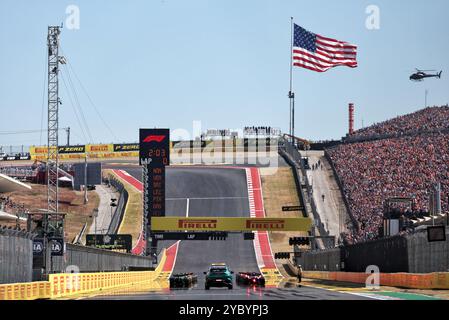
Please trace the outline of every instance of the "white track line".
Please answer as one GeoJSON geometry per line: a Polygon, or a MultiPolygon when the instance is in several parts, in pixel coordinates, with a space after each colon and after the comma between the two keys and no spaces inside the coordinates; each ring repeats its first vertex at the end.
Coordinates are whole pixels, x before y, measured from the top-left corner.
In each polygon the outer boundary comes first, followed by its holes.
{"type": "Polygon", "coordinates": [[[186,217],[189,217],[189,210],[190,204],[190,200],[188,197],[186,200],[186,217]]]}

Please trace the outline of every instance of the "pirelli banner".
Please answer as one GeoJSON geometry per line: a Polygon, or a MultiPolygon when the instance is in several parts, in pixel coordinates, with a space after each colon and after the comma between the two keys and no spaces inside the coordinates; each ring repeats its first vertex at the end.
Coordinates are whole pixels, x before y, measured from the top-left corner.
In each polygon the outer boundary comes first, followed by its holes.
{"type": "MultiPolygon", "coordinates": [[[[58,147],[59,159],[80,159],[85,157],[86,147],[85,145],[77,145],[75,146],[62,146],[58,147]]],[[[38,146],[36,147],[30,147],[30,155],[32,160],[47,161],[48,149],[46,146],[38,146]]]]}
{"type": "Polygon", "coordinates": [[[256,218],[234,217],[151,217],[151,230],[156,231],[241,231],[309,231],[311,227],[311,220],[308,218],[256,218]]]}
{"type": "MultiPolygon", "coordinates": [[[[91,158],[96,158],[100,159],[109,158],[124,158],[139,157],[139,143],[125,143],[121,144],[93,144],[85,145],[63,146],[58,147],[59,159],[81,159],[85,158],[86,154],[91,158]]],[[[43,161],[47,160],[48,150],[47,146],[32,146],[30,149],[31,160],[38,160],[43,161]]],[[[170,148],[172,148],[172,143],[170,143],[170,148]]]]}
{"type": "MultiPolygon", "coordinates": [[[[75,146],[62,146],[58,147],[58,153],[61,154],[74,154],[85,153],[85,145],[79,145],[75,146]]],[[[43,155],[48,154],[48,149],[45,145],[41,147],[30,147],[30,154],[33,155],[38,155],[36,154],[43,155]]]]}
{"type": "MultiPolygon", "coordinates": [[[[58,147],[59,159],[80,159],[85,158],[86,154],[91,158],[115,158],[138,157],[138,144],[92,144],[88,145],[62,146],[58,147]]],[[[48,149],[46,146],[35,146],[30,148],[30,155],[33,160],[41,160],[45,161],[47,159],[48,149]]]]}

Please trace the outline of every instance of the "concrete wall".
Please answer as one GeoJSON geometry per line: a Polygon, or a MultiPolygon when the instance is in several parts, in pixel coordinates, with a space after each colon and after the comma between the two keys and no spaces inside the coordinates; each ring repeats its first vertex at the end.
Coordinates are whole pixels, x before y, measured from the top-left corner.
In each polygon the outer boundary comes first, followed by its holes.
{"type": "Polygon", "coordinates": [[[32,265],[33,261],[32,250],[32,235],[24,231],[0,228],[0,284],[8,283],[27,282],[32,281],[32,265]]]}
{"type": "Polygon", "coordinates": [[[426,230],[416,232],[416,233],[404,236],[398,236],[326,250],[305,252],[301,252],[301,257],[297,257],[297,263],[302,265],[304,270],[329,271],[365,272],[367,266],[372,265],[378,266],[381,272],[388,273],[406,272],[415,273],[449,272],[449,228],[446,229],[446,242],[428,242],[426,230]],[[335,266],[339,265],[340,269],[335,266]]]}
{"type": "Polygon", "coordinates": [[[409,272],[415,273],[438,272],[449,272],[449,228],[446,229],[446,242],[435,242],[429,243],[427,240],[427,231],[418,232],[407,237],[408,255],[409,272]]]}
{"type": "Polygon", "coordinates": [[[303,270],[326,271],[341,271],[341,252],[340,248],[333,248],[319,251],[303,252],[298,256],[298,254],[296,258],[296,264],[301,265],[303,270]]]}
{"type": "MultiPolygon", "coordinates": [[[[67,243],[65,256],[56,256],[52,257],[53,272],[65,272],[69,266],[72,266],[68,269],[74,270],[75,267],[78,272],[94,272],[117,271],[125,270],[129,267],[149,268],[151,265],[151,259],[147,257],[139,256],[123,253],[76,245],[67,243]]],[[[38,269],[41,262],[35,259],[34,269],[38,269]]],[[[36,271],[35,277],[39,277],[37,270],[36,271]]]]}

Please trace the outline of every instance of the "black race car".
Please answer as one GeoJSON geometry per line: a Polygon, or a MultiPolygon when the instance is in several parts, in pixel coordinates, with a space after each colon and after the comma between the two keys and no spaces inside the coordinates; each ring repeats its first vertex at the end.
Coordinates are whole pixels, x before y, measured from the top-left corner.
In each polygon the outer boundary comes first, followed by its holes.
{"type": "Polygon", "coordinates": [[[237,284],[244,285],[259,286],[264,287],[265,285],[265,280],[264,276],[260,273],[256,272],[239,272],[236,277],[237,284]]]}
{"type": "Polygon", "coordinates": [[[169,279],[170,288],[186,288],[190,287],[196,283],[197,281],[197,275],[192,273],[182,273],[178,274],[172,274],[169,279]]]}

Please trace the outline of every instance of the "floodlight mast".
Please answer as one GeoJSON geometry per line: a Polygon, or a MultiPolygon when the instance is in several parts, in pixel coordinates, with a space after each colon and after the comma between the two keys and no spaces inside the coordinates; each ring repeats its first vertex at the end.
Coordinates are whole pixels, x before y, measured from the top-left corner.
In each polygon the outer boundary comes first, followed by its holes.
{"type": "Polygon", "coordinates": [[[61,26],[48,26],[48,33],[47,43],[48,47],[48,148],[47,171],[47,200],[48,212],[58,212],[58,167],[59,163],[58,154],[58,113],[60,101],[59,96],[59,83],[58,78],[59,68],[59,64],[65,62],[59,55],[59,38],[61,26]]]}

